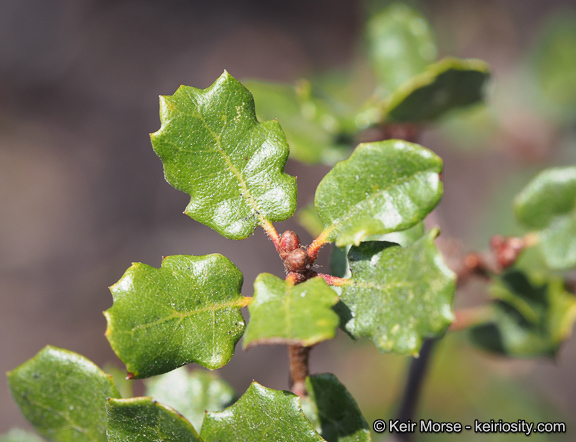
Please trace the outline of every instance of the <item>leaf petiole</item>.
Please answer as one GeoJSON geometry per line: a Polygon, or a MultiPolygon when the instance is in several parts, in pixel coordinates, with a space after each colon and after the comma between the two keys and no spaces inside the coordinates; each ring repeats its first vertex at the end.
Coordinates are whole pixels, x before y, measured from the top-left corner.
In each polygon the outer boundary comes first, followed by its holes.
{"type": "Polygon", "coordinates": [[[331,232],[331,228],[329,228],[322,231],[318,237],[311,243],[307,250],[307,253],[310,258],[311,262],[315,261],[318,255],[320,249],[326,244],[330,242],[327,238],[328,238],[331,232]]]}
{"type": "Polygon", "coordinates": [[[280,236],[275,228],[271,222],[266,219],[261,217],[260,220],[260,224],[265,231],[268,236],[272,241],[273,242],[277,252],[280,253],[280,247],[279,249],[280,242],[279,240],[280,236]]]}
{"type": "Polygon", "coordinates": [[[342,278],[326,274],[324,274],[318,273],[317,276],[322,277],[328,285],[341,287],[342,286],[352,284],[354,283],[349,279],[342,278]]]}

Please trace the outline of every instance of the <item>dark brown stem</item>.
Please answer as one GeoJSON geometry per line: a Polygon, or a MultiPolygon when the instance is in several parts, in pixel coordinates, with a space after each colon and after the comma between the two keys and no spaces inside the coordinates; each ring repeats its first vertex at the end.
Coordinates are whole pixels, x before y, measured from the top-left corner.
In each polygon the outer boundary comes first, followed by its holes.
{"type": "MultiPolygon", "coordinates": [[[[413,357],[410,363],[409,371],[404,390],[403,395],[397,417],[402,422],[406,422],[414,419],[415,414],[424,381],[425,376],[427,372],[434,344],[434,340],[428,339],[423,342],[418,359],[413,357]]],[[[392,440],[399,442],[406,442],[411,440],[411,433],[398,433],[392,440]]]]}
{"type": "Polygon", "coordinates": [[[292,392],[301,397],[305,397],[307,395],[306,384],[306,379],[309,374],[309,355],[312,347],[305,347],[299,344],[289,345],[290,379],[290,388],[292,392]]]}

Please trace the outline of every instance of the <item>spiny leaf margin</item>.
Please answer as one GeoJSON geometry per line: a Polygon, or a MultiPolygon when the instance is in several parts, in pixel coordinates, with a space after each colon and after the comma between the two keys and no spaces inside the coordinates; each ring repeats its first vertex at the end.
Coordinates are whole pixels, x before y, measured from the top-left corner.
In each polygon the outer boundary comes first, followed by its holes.
{"type": "Polygon", "coordinates": [[[133,264],[118,282],[110,288],[114,301],[113,306],[104,313],[108,323],[106,336],[118,357],[125,363],[132,378],[142,378],[165,373],[186,364],[194,362],[211,369],[219,368],[229,362],[234,352],[234,347],[244,332],[245,324],[240,309],[247,304],[247,299],[240,295],[243,279],[242,274],[232,262],[220,254],[201,256],[177,255],[164,258],[159,269],[140,263],[133,264]]]}
{"type": "Polygon", "coordinates": [[[258,275],[254,283],[255,293],[249,306],[250,318],[246,331],[243,343],[244,348],[264,344],[298,344],[306,346],[310,346],[325,340],[334,338],[339,324],[339,316],[331,309],[339,300],[337,295],[326,283],[321,277],[315,277],[296,285],[270,274],[265,273],[258,275]]]}
{"type": "Polygon", "coordinates": [[[365,242],[356,247],[352,247],[348,255],[352,277],[342,288],[341,301],[336,307],[341,316],[342,325],[346,332],[356,338],[364,336],[371,338],[380,352],[417,355],[423,342],[424,338],[441,336],[454,318],[452,306],[457,276],[447,267],[434,243],[434,239],[438,234],[438,229],[433,229],[409,247],[401,247],[395,243],[381,242],[365,242]]]}
{"type": "Polygon", "coordinates": [[[274,390],[263,386],[253,381],[249,388],[236,403],[220,412],[207,412],[204,421],[201,434],[203,440],[278,440],[298,442],[315,442],[324,440],[314,429],[312,424],[306,417],[300,405],[300,398],[289,391],[274,390]]]}
{"type": "Polygon", "coordinates": [[[278,121],[257,122],[252,95],[242,84],[225,71],[213,85],[203,90],[183,85],[171,96],[160,96],[160,108],[161,128],[150,136],[153,148],[162,161],[166,180],[174,187],[189,194],[191,198],[185,213],[194,219],[212,228],[227,238],[244,239],[251,235],[258,224],[265,225],[273,221],[282,221],[292,216],[296,208],[296,179],[284,173],[284,167],[290,151],[278,121]]]}

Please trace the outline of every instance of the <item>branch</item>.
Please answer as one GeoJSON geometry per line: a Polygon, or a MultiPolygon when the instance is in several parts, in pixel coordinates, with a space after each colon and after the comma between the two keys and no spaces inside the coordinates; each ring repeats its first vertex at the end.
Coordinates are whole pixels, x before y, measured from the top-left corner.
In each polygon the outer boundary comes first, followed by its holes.
{"type": "MultiPolygon", "coordinates": [[[[420,351],[419,357],[413,358],[410,363],[409,371],[405,386],[403,395],[397,417],[402,422],[406,422],[414,418],[417,405],[421,395],[422,386],[427,372],[435,340],[430,339],[426,339],[423,344],[420,351]]],[[[411,433],[398,433],[392,440],[396,442],[406,442],[411,440],[411,433]]]]}
{"type": "Polygon", "coordinates": [[[292,392],[302,398],[307,396],[306,383],[306,379],[309,374],[309,355],[312,347],[305,347],[296,343],[295,345],[289,345],[290,378],[289,385],[292,392]]]}

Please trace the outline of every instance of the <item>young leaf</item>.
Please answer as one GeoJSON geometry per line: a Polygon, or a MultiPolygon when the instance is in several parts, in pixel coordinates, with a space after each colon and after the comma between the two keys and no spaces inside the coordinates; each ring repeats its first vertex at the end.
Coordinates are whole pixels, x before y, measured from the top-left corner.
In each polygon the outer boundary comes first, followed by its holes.
{"type": "Polygon", "coordinates": [[[380,242],[367,242],[351,248],[348,257],[352,274],[351,282],[342,286],[341,302],[338,306],[345,330],[354,337],[366,336],[371,338],[380,351],[414,355],[418,353],[424,338],[440,336],[453,320],[452,306],[456,276],[443,262],[441,255],[434,244],[434,239],[438,233],[436,228],[410,246],[403,248],[394,243],[380,242]]]}
{"type": "Polygon", "coordinates": [[[544,170],[531,181],[517,197],[515,203],[516,216],[520,222],[530,229],[537,230],[540,240],[540,246],[547,264],[554,269],[561,269],[576,266],[576,167],[561,167],[544,170]]]}
{"type": "Polygon", "coordinates": [[[369,58],[380,83],[389,91],[394,91],[407,80],[422,72],[428,64],[432,63],[436,60],[437,52],[434,35],[426,19],[416,11],[403,4],[394,4],[372,16],[366,25],[366,32],[369,58]]]}
{"type": "Polygon", "coordinates": [[[40,434],[51,440],[62,441],[106,441],[106,399],[110,397],[120,397],[111,377],[103,372],[89,360],[78,354],[51,346],[47,346],[34,357],[7,374],[11,393],[22,412],[40,434]]]}
{"type": "Polygon", "coordinates": [[[309,396],[302,400],[302,407],[309,419],[313,424],[317,432],[326,440],[332,442],[352,442],[371,441],[370,430],[368,425],[352,396],[333,374],[327,373],[309,376],[306,380],[306,385],[309,396]]]}
{"type": "Polygon", "coordinates": [[[281,221],[290,217],[296,209],[296,180],[283,172],[289,151],[285,136],[277,121],[259,123],[255,116],[253,98],[249,91],[225,71],[214,84],[205,90],[182,86],[171,96],[162,96],[160,100],[162,125],[159,131],[151,135],[154,150],[163,162],[166,180],[174,187],[189,194],[192,198],[184,213],[196,220],[207,225],[226,237],[233,239],[244,239],[251,235],[258,224],[265,225],[271,221],[281,221]]]}
{"type": "Polygon", "coordinates": [[[316,277],[300,284],[294,285],[271,274],[262,273],[257,277],[254,284],[255,290],[254,297],[249,306],[250,318],[243,343],[244,348],[260,344],[298,344],[309,346],[334,337],[339,324],[338,315],[330,308],[338,302],[338,296],[326,283],[322,278],[316,277]]]}
{"type": "Polygon", "coordinates": [[[149,397],[139,397],[126,399],[109,399],[106,405],[108,420],[108,442],[154,442],[161,441],[166,442],[197,441],[201,440],[194,428],[183,416],[173,409],[160,403],[149,397]]]}
{"type": "Polygon", "coordinates": [[[241,273],[234,264],[222,255],[214,254],[203,256],[176,255],[164,258],[160,270],[141,263],[133,264],[119,281],[110,288],[114,299],[114,305],[104,313],[108,322],[106,335],[114,351],[125,364],[132,378],[142,378],[165,373],[186,364],[193,362],[211,369],[219,368],[227,363],[233,355],[235,345],[242,335],[245,324],[240,310],[247,302],[240,294],[243,278],[241,273]]]}
{"type": "Polygon", "coordinates": [[[576,298],[566,291],[562,279],[554,277],[545,279],[533,275],[529,276],[518,270],[513,269],[505,273],[492,288],[492,294],[496,300],[493,316],[489,322],[478,325],[470,330],[471,339],[478,346],[486,350],[510,356],[532,357],[537,356],[554,356],[561,344],[569,335],[576,317],[576,298]]]}
{"type": "Polygon", "coordinates": [[[254,96],[256,107],[257,115],[261,120],[278,119],[285,134],[290,147],[290,157],[299,161],[312,164],[320,163],[331,164],[343,159],[348,155],[351,146],[342,138],[342,133],[351,130],[344,127],[341,120],[326,102],[312,95],[310,83],[302,82],[298,85],[294,86],[257,81],[249,81],[244,83],[254,96]]]}
{"type": "Polygon", "coordinates": [[[219,411],[234,403],[237,397],[233,388],[227,383],[212,373],[197,370],[190,372],[184,367],[168,373],[146,380],[146,395],[169,405],[183,415],[194,427],[200,433],[206,409],[212,411],[219,411]]]}
{"type": "Polygon", "coordinates": [[[442,196],[443,188],[440,176],[442,169],[442,160],[435,154],[419,145],[399,140],[388,140],[379,142],[360,144],[348,160],[338,163],[321,181],[316,192],[315,203],[319,215],[325,225],[324,236],[327,241],[335,240],[338,247],[353,244],[357,245],[367,236],[405,230],[420,222],[437,204],[442,196]]]}
{"type": "Polygon", "coordinates": [[[388,99],[386,105],[386,122],[421,122],[433,120],[456,108],[468,106],[482,100],[484,87],[489,77],[489,67],[484,61],[471,59],[465,60],[453,58],[446,58],[427,67],[425,71],[406,82],[388,99]]]}
{"type": "Polygon", "coordinates": [[[298,396],[286,391],[278,391],[264,387],[254,381],[246,392],[235,404],[220,412],[207,412],[202,429],[201,436],[203,440],[238,440],[255,441],[276,440],[302,442],[324,440],[315,430],[301,409],[298,396]]]}

